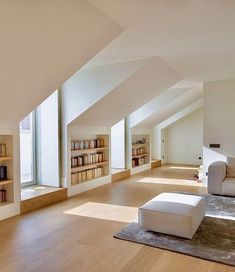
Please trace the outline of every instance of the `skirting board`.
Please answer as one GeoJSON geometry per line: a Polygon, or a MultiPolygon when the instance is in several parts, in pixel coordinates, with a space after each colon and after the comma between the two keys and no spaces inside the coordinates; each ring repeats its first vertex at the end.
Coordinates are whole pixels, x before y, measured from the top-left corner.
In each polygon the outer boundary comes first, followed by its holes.
{"type": "Polygon", "coordinates": [[[156,168],[161,166],[161,160],[153,160],[151,163],[151,168],[156,168]]]}
{"type": "Polygon", "coordinates": [[[68,197],[70,197],[96,188],[100,186],[102,186],[111,183],[111,175],[109,175],[104,177],[103,177],[93,180],[85,182],[80,184],[74,185],[72,187],[68,188],[68,197]]]}
{"type": "Polygon", "coordinates": [[[126,169],[122,171],[117,173],[112,174],[112,182],[116,182],[129,177],[130,175],[130,170],[128,169],[126,169]]]}
{"type": "Polygon", "coordinates": [[[131,175],[133,175],[147,170],[151,169],[151,163],[147,163],[149,164],[146,164],[132,168],[131,171],[131,175]]]}
{"type": "Polygon", "coordinates": [[[60,188],[60,189],[54,192],[52,192],[37,196],[24,200],[22,200],[20,206],[21,214],[37,209],[43,207],[59,202],[65,199],[67,199],[67,188],[60,188]]]}

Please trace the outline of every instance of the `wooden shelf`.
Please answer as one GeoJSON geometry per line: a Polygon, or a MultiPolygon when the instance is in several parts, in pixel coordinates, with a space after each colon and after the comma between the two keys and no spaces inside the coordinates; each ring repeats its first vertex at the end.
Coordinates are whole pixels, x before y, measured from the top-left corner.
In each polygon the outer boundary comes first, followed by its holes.
{"type": "Polygon", "coordinates": [[[145,164],[134,166],[131,167],[134,168],[135,168],[143,166],[149,163],[143,163],[145,164]]]}
{"type": "Polygon", "coordinates": [[[12,160],[14,158],[10,156],[5,156],[7,157],[0,157],[0,161],[5,161],[12,160]]]}
{"type": "Polygon", "coordinates": [[[87,170],[98,167],[99,166],[105,165],[110,163],[107,161],[104,162],[96,163],[97,164],[92,164],[81,166],[75,168],[71,168],[71,173],[79,172],[87,170]]]}
{"type": "Polygon", "coordinates": [[[89,153],[98,151],[107,150],[110,148],[106,147],[99,147],[101,148],[86,149],[72,150],[71,151],[72,155],[74,153],[89,153]]]}
{"type": "Polygon", "coordinates": [[[137,155],[133,155],[132,158],[133,159],[137,158],[141,158],[149,156],[149,154],[148,153],[144,153],[144,154],[137,155]]]}
{"type": "Polygon", "coordinates": [[[102,178],[106,176],[109,176],[107,175],[103,175],[95,178],[89,179],[88,179],[84,181],[74,184],[71,186],[76,186],[82,184],[83,184],[90,181],[95,180],[102,178]]]}
{"type": "Polygon", "coordinates": [[[11,179],[7,180],[3,180],[1,181],[0,179],[0,186],[5,185],[12,184],[13,182],[13,180],[9,180],[11,179]]]}
{"type": "Polygon", "coordinates": [[[145,146],[149,144],[147,143],[143,143],[145,144],[132,144],[132,149],[137,149],[145,146]]]}

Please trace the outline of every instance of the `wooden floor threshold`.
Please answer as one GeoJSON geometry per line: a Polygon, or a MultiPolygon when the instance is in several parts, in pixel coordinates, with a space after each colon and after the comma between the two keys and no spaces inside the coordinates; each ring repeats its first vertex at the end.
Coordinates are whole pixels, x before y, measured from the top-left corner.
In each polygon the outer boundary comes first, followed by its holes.
{"type": "Polygon", "coordinates": [[[67,198],[67,188],[58,188],[58,190],[53,192],[49,192],[45,194],[32,197],[21,201],[20,208],[21,214],[23,214],[39,208],[47,206],[61,201],[67,198]]]}
{"type": "Polygon", "coordinates": [[[112,182],[116,182],[124,179],[130,177],[131,174],[129,169],[122,169],[124,170],[116,173],[113,173],[112,176],[112,182]]]}
{"type": "Polygon", "coordinates": [[[161,167],[161,160],[153,160],[151,163],[151,168],[154,168],[161,167]]]}

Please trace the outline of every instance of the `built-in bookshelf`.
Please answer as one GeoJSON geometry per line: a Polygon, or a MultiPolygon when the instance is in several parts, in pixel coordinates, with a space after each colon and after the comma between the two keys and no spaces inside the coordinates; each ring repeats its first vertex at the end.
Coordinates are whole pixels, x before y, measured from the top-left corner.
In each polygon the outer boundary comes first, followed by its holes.
{"type": "Polygon", "coordinates": [[[149,135],[132,135],[132,168],[138,167],[143,165],[145,164],[149,164],[150,160],[150,139],[149,135]]]}
{"type": "Polygon", "coordinates": [[[91,181],[109,175],[109,135],[97,135],[95,136],[82,136],[84,137],[78,136],[73,136],[71,140],[71,184],[72,186],[91,181]]]}
{"type": "Polygon", "coordinates": [[[14,189],[13,168],[13,136],[11,135],[0,135],[0,205],[1,207],[10,204],[14,202],[14,189]]]}

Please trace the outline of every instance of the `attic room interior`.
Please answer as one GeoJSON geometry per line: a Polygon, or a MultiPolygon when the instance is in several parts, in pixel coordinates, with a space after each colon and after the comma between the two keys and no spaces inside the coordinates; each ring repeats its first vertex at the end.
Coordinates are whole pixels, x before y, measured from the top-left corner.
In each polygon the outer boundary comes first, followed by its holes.
{"type": "Polygon", "coordinates": [[[1,93],[0,112],[0,272],[72,271],[173,272],[235,272],[235,128],[234,124],[235,108],[235,2],[230,0],[219,1],[193,0],[92,0],[43,1],[3,0],[0,4],[0,27],[1,31],[0,70],[1,93]]]}

